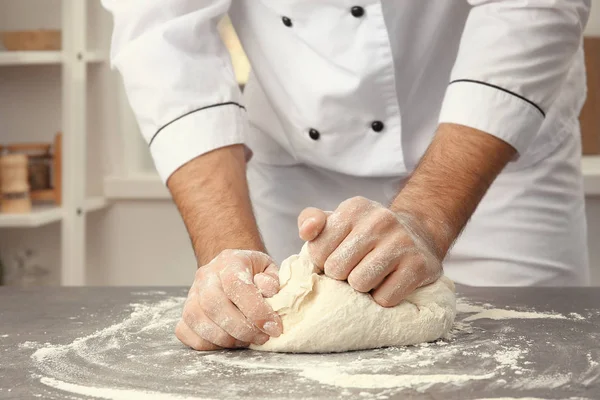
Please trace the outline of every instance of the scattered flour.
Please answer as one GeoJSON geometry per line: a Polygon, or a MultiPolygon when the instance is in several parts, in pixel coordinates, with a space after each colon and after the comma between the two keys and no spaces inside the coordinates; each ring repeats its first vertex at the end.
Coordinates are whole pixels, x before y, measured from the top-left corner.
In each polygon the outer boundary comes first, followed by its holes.
{"type": "Polygon", "coordinates": [[[157,290],[153,291],[140,291],[134,292],[131,294],[140,296],[157,295],[164,295],[168,294],[164,291],[157,290]]]}
{"type": "Polygon", "coordinates": [[[511,397],[502,397],[500,398],[488,398],[482,399],[484,398],[475,399],[478,400],[548,400],[546,399],[529,397],[521,397],[517,398],[511,397]]]}
{"type": "MultiPolygon", "coordinates": [[[[561,319],[586,320],[585,317],[578,313],[572,312],[568,314],[569,318],[562,314],[557,313],[522,311],[493,308],[493,306],[489,304],[484,304],[480,305],[476,304],[472,304],[460,298],[457,301],[457,311],[461,313],[471,313],[475,314],[463,319],[463,322],[468,322],[480,319],[491,319],[495,320],[512,319],[561,319]]],[[[507,330],[515,328],[510,327],[506,327],[507,330]]]]}
{"type": "Polygon", "coordinates": [[[44,385],[67,392],[96,398],[116,400],[128,400],[135,399],[156,400],[210,400],[205,397],[193,397],[173,395],[162,393],[134,390],[110,388],[98,388],[69,383],[48,377],[42,377],[40,380],[44,385]]]}
{"type": "Polygon", "coordinates": [[[449,384],[458,385],[468,381],[489,379],[495,376],[494,372],[482,375],[469,375],[465,374],[449,375],[397,375],[375,374],[351,374],[341,373],[334,369],[329,370],[318,368],[316,369],[303,371],[302,375],[320,383],[339,387],[354,388],[363,388],[361,389],[374,388],[380,389],[387,388],[417,388],[418,391],[423,391],[436,384],[449,384]]]}
{"type": "Polygon", "coordinates": [[[4,335],[0,335],[1,338],[5,338],[9,337],[9,334],[2,334],[4,335]]]}
{"type": "MultiPolygon", "coordinates": [[[[480,319],[538,318],[565,319],[563,315],[495,309],[488,305],[472,305],[459,298],[457,320],[448,338],[415,346],[323,355],[305,355],[231,351],[204,353],[194,352],[179,343],[172,331],[180,316],[184,297],[169,297],[159,302],[130,304],[131,312],[118,322],[64,345],[57,345],[26,342],[19,346],[24,349],[36,349],[31,358],[45,387],[83,396],[108,399],[194,399],[215,396],[214,387],[219,386],[219,397],[235,398],[254,381],[260,397],[265,399],[303,396],[307,386],[322,385],[318,390],[332,396],[363,397],[383,400],[394,397],[404,390],[424,391],[438,384],[449,393],[468,382],[479,385],[501,384],[506,388],[528,389],[560,387],[572,381],[573,376],[549,372],[543,375],[532,375],[532,362],[535,358],[535,349],[540,345],[508,330],[486,331],[468,322],[480,319]],[[293,379],[285,381],[292,386],[285,392],[277,392],[278,383],[285,376],[293,379]]],[[[598,365],[589,352],[587,363],[594,368],[598,365]]]]}
{"type": "MultiPolygon", "coordinates": [[[[43,344],[32,341],[27,341],[19,344],[19,348],[24,349],[31,349],[40,348],[45,345],[43,344]]],[[[51,345],[50,343],[46,343],[46,345],[51,345]]]]}
{"type": "Polygon", "coordinates": [[[488,310],[483,310],[463,320],[463,321],[467,322],[485,318],[494,320],[515,319],[567,319],[564,315],[560,314],[531,312],[525,312],[513,310],[499,309],[486,309],[488,310]]]}
{"type": "Polygon", "coordinates": [[[573,312],[572,311],[569,315],[572,319],[577,320],[585,320],[587,319],[580,314],[573,312]]]}
{"type": "Polygon", "coordinates": [[[498,350],[493,356],[493,357],[499,364],[512,370],[521,372],[524,368],[519,365],[519,360],[523,358],[528,351],[529,350],[517,348],[503,348],[502,350],[498,350]]]}
{"type": "Polygon", "coordinates": [[[572,382],[572,377],[570,374],[560,373],[545,375],[536,376],[519,382],[512,382],[512,387],[529,390],[536,389],[555,389],[563,386],[568,385],[572,382]]]}

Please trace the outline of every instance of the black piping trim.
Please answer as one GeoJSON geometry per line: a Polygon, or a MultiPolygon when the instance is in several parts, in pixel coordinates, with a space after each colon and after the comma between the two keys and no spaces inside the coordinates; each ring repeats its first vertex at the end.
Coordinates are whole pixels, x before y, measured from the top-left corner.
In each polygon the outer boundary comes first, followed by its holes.
{"type": "Polygon", "coordinates": [[[449,85],[460,82],[466,82],[479,84],[493,88],[504,92],[512,95],[526,102],[534,107],[541,113],[544,118],[546,115],[542,108],[532,101],[522,96],[507,89],[485,82],[475,80],[467,79],[456,79],[458,80],[450,81],[449,85]]]}
{"type": "Polygon", "coordinates": [[[229,105],[235,105],[242,109],[246,110],[244,106],[236,102],[225,102],[223,103],[219,103],[206,106],[190,111],[178,117],[159,128],[153,136],[149,142],[148,146],[151,146],[154,140],[161,131],[173,123],[185,117],[197,112],[216,107],[224,106],[229,105]]]}

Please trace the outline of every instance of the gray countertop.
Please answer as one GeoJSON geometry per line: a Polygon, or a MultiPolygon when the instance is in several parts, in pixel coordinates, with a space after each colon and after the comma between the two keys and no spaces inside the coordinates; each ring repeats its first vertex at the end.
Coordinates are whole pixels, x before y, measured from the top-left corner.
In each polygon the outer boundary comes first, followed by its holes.
{"type": "Polygon", "coordinates": [[[22,398],[195,399],[247,398],[252,399],[300,398],[305,399],[395,399],[489,399],[493,398],[600,399],[600,288],[459,288],[459,313],[450,338],[425,345],[335,354],[309,355],[272,354],[243,350],[202,353],[186,349],[173,335],[174,324],[180,316],[185,288],[54,288],[22,290],[0,287],[0,399],[22,398]]]}

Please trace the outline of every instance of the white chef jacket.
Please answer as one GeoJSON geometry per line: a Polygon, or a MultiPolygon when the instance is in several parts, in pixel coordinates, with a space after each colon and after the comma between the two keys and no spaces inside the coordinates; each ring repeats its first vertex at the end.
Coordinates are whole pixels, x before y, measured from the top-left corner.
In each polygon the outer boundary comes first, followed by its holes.
{"type": "Polygon", "coordinates": [[[224,146],[245,143],[260,161],[276,165],[307,164],[354,176],[399,176],[411,172],[431,141],[439,122],[457,123],[488,132],[513,146],[519,154],[518,163],[533,163],[554,147],[576,121],[585,96],[585,80],[581,44],[591,0],[474,0],[466,1],[402,0],[103,0],[103,5],[113,13],[115,22],[111,56],[113,65],[121,72],[129,99],[162,179],[166,181],[177,168],[199,155],[224,146]],[[217,32],[217,22],[228,12],[253,69],[243,97],[238,87],[228,53],[217,32]]]}

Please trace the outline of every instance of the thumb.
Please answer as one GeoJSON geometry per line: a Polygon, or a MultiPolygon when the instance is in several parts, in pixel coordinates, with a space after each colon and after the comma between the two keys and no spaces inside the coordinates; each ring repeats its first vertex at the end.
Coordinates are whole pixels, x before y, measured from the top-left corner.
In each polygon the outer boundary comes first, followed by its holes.
{"type": "Polygon", "coordinates": [[[258,288],[263,296],[267,298],[274,296],[278,292],[280,287],[278,275],[278,269],[275,264],[271,264],[265,271],[254,276],[254,283],[258,288]]]}
{"type": "Polygon", "coordinates": [[[302,240],[307,241],[314,240],[321,233],[325,226],[327,221],[327,216],[331,214],[317,208],[310,207],[305,209],[299,214],[298,221],[299,236],[302,240]]]}

